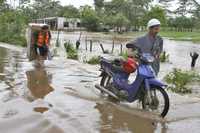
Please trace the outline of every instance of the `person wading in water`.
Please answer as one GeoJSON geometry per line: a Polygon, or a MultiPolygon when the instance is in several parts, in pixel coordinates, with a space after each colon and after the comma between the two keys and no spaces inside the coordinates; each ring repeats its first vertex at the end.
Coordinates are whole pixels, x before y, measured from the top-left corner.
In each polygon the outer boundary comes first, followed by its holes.
{"type": "Polygon", "coordinates": [[[49,30],[49,27],[46,25],[44,25],[41,29],[40,31],[36,31],[34,34],[33,39],[34,37],[34,41],[33,42],[35,46],[35,50],[37,55],[37,60],[38,58],[39,63],[38,65],[42,66],[44,64],[44,60],[48,59],[47,58],[47,57],[49,50],[50,42],[51,38],[51,34],[49,30]]]}

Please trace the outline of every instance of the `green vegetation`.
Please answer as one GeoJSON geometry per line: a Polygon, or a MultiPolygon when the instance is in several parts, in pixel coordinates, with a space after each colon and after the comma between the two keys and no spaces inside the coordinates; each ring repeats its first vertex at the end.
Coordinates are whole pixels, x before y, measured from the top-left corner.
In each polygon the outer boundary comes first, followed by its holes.
{"type": "Polygon", "coordinates": [[[68,18],[80,18],[80,13],[78,9],[71,5],[69,5],[61,7],[60,12],[59,10],[58,16],[62,16],[68,18]]]}
{"type": "Polygon", "coordinates": [[[173,92],[178,93],[184,94],[186,93],[190,93],[192,92],[191,88],[187,88],[187,85],[190,83],[195,82],[199,82],[200,80],[200,75],[195,73],[196,72],[190,71],[185,71],[178,69],[174,69],[174,70],[165,76],[165,78],[164,78],[167,83],[171,84],[171,86],[169,86],[169,90],[170,88],[173,92]]]}
{"type": "MultiPolygon", "coordinates": [[[[123,33],[129,31],[145,31],[148,20],[152,18],[156,18],[160,20],[164,29],[168,28],[168,30],[160,33],[163,36],[178,40],[191,40],[195,42],[200,40],[200,36],[198,32],[196,32],[200,27],[200,13],[199,15],[200,7],[200,3],[196,0],[178,0],[179,4],[177,10],[172,12],[174,17],[167,16],[168,9],[164,8],[161,6],[152,6],[152,0],[112,0],[108,1],[104,0],[94,0],[95,9],[87,5],[77,8],[71,5],[62,6],[58,0],[36,0],[32,1],[28,0],[9,0],[11,1],[4,0],[0,0],[0,41],[16,44],[24,46],[26,44],[25,35],[25,31],[27,24],[35,19],[47,17],[53,17],[80,18],[82,26],[86,27],[87,31],[103,31],[107,32],[111,30],[119,33],[123,33]],[[188,3],[193,7],[189,11],[187,7],[188,3]],[[191,17],[187,17],[187,13],[192,13],[191,17]]],[[[173,0],[160,0],[159,3],[167,3],[173,0]]]]}
{"type": "Polygon", "coordinates": [[[168,55],[165,51],[161,53],[160,57],[160,61],[164,63],[165,62],[169,62],[169,53],[168,55]]]}
{"type": "MultiPolygon", "coordinates": [[[[191,41],[195,43],[200,42],[200,32],[196,31],[190,32],[186,32],[188,31],[182,32],[172,31],[167,28],[161,28],[160,36],[161,35],[163,37],[170,38],[168,39],[179,41],[191,41]]],[[[122,41],[123,40],[136,38],[137,37],[145,34],[145,32],[126,32],[126,33],[118,35],[117,35],[113,33],[109,33],[109,35],[116,36],[116,40],[122,41]]]]}
{"type": "Polygon", "coordinates": [[[169,30],[180,32],[186,32],[184,31],[192,32],[195,25],[194,26],[195,22],[194,24],[195,21],[194,18],[188,18],[184,16],[179,16],[181,17],[172,18],[168,19],[168,26],[172,28],[169,30]]]}
{"type": "Polygon", "coordinates": [[[73,44],[72,44],[68,42],[64,44],[67,54],[68,58],[71,59],[78,60],[78,54],[77,50],[73,47],[73,44]]]}
{"type": "Polygon", "coordinates": [[[169,31],[162,31],[160,34],[161,36],[169,38],[173,40],[187,41],[200,42],[200,32],[183,32],[169,31]]]}
{"type": "Polygon", "coordinates": [[[126,30],[128,29],[125,29],[128,28],[130,23],[130,21],[121,13],[119,13],[114,16],[110,16],[109,19],[108,17],[106,21],[107,25],[115,29],[116,32],[121,33],[125,31],[126,30]],[[124,29],[123,29],[125,26],[127,28],[124,29]]]}
{"type": "Polygon", "coordinates": [[[82,22],[83,26],[84,26],[90,31],[97,31],[99,26],[100,19],[97,15],[95,11],[89,6],[84,6],[83,8],[82,6],[81,13],[82,22]]]}
{"type": "Polygon", "coordinates": [[[17,44],[22,46],[26,46],[26,41],[24,33],[25,31],[25,25],[27,20],[26,17],[25,18],[21,12],[9,11],[8,11],[4,13],[0,13],[0,41],[3,42],[14,44],[17,44]]]}
{"type": "Polygon", "coordinates": [[[124,51],[118,55],[122,57],[124,58],[122,59],[128,59],[128,52],[127,51],[124,51]]]}
{"type": "Polygon", "coordinates": [[[166,13],[164,9],[158,6],[154,6],[156,7],[151,7],[151,10],[148,12],[146,12],[144,18],[143,16],[144,23],[142,24],[146,25],[146,24],[150,19],[155,18],[159,19],[163,27],[167,26],[167,22],[166,13]]]}
{"type": "Polygon", "coordinates": [[[100,62],[100,57],[98,56],[94,56],[88,60],[87,63],[93,65],[101,63],[100,62]]]}

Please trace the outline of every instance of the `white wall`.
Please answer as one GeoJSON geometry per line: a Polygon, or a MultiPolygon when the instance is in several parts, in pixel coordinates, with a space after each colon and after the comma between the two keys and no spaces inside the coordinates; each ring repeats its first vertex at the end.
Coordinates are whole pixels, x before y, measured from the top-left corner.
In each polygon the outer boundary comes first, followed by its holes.
{"type": "Polygon", "coordinates": [[[58,20],[57,19],[58,24],[57,28],[59,29],[63,29],[64,27],[64,22],[67,20],[64,18],[57,18],[58,20]]]}

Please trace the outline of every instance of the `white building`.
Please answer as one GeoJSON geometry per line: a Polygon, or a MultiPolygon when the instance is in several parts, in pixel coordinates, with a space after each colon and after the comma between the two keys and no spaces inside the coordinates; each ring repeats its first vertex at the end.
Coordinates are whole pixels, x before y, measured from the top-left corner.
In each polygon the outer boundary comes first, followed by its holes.
{"type": "Polygon", "coordinates": [[[37,19],[33,22],[38,23],[44,23],[50,25],[51,29],[54,30],[61,30],[74,31],[78,31],[86,29],[82,27],[81,24],[81,20],[78,18],[70,18],[68,19],[64,17],[48,17],[50,18],[37,19]]]}

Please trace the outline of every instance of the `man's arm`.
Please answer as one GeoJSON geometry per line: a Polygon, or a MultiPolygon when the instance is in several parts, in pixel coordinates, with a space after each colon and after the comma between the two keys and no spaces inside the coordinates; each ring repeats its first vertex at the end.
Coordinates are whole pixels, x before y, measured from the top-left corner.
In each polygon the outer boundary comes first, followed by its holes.
{"type": "Polygon", "coordinates": [[[50,31],[48,31],[49,37],[49,44],[48,44],[50,47],[50,44],[52,36],[50,31]]]}
{"type": "Polygon", "coordinates": [[[137,58],[138,54],[139,52],[140,54],[140,49],[138,45],[139,43],[138,44],[138,39],[135,40],[130,42],[126,44],[126,46],[128,49],[128,55],[133,57],[137,58]]]}
{"type": "Polygon", "coordinates": [[[49,37],[50,40],[52,37],[51,33],[52,32],[48,31],[49,37]]]}
{"type": "Polygon", "coordinates": [[[126,44],[127,49],[128,48],[132,48],[131,49],[135,50],[139,49],[138,43],[139,45],[138,41],[139,43],[138,39],[135,40],[131,41],[126,44]]]}

